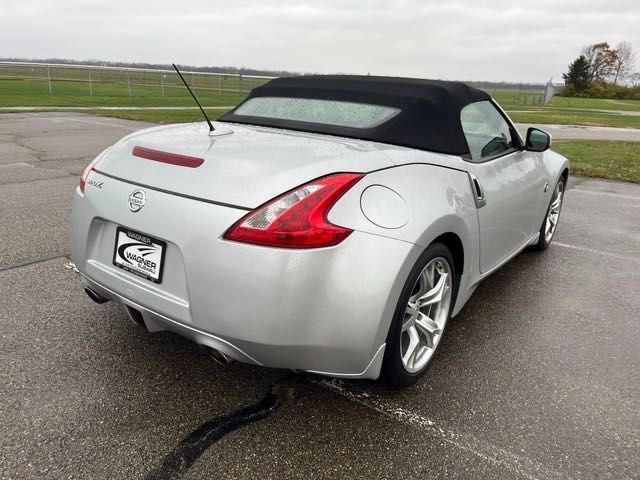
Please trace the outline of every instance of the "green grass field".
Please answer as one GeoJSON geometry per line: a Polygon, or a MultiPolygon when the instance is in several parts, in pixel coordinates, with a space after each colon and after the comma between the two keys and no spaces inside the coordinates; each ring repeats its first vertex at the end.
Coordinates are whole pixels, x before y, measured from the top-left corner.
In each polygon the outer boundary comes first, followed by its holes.
{"type": "MultiPolygon", "coordinates": [[[[132,96],[128,97],[128,85],[118,83],[93,83],[93,96],[90,95],[88,83],[64,81],[53,83],[53,95],[49,97],[47,81],[37,80],[0,80],[0,106],[6,107],[15,106],[31,106],[90,107],[115,106],[130,107],[194,106],[193,100],[183,86],[166,86],[164,97],[159,86],[137,85],[132,86],[132,96]]],[[[235,91],[198,90],[196,86],[197,96],[204,105],[211,106],[233,106],[240,102],[247,94],[235,91]]]]}
{"type": "Polygon", "coordinates": [[[604,141],[556,141],[551,148],[569,159],[572,173],[581,175],[640,183],[640,142],[604,141]]]}
{"type": "Polygon", "coordinates": [[[580,125],[589,126],[602,126],[628,128],[640,128],[640,115],[628,115],[585,110],[554,109],[544,110],[533,110],[525,111],[519,109],[515,110],[507,110],[510,117],[514,122],[525,123],[552,124],[580,125]]]}
{"type": "Polygon", "coordinates": [[[607,110],[629,111],[634,112],[640,112],[640,100],[624,100],[604,99],[557,97],[557,96],[552,99],[549,106],[556,108],[598,109],[607,110]]]}
{"type": "MultiPolygon", "coordinates": [[[[158,73],[154,78],[141,76],[135,79],[139,84],[132,85],[130,97],[126,78],[107,77],[92,81],[91,89],[94,95],[90,95],[89,82],[79,80],[83,72],[69,70],[64,78],[78,76],[78,80],[54,81],[52,85],[54,95],[50,96],[46,79],[0,79],[0,107],[22,106],[61,107],[161,107],[193,107],[193,102],[185,88],[177,83],[177,79],[169,77],[164,81],[164,89],[159,83],[158,73]]],[[[549,123],[640,128],[640,115],[625,115],[624,112],[640,112],[640,101],[626,101],[554,97],[550,105],[541,105],[541,91],[493,89],[488,91],[509,113],[514,121],[526,123],[549,123]],[[617,109],[622,113],[595,111],[617,109]]],[[[245,97],[247,90],[260,84],[266,80],[245,78],[241,81],[235,76],[217,77],[187,76],[203,105],[211,107],[236,105],[245,97]]],[[[106,115],[164,123],[197,120],[197,112],[189,110],[166,110],[148,111],[120,110],[100,113],[106,115]]],[[[211,113],[216,116],[223,112],[216,110],[211,113]]]]}

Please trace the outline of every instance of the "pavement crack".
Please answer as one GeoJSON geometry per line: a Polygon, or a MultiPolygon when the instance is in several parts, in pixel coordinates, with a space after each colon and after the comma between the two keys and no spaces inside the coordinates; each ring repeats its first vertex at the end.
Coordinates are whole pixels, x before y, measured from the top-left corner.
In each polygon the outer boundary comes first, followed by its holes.
{"type": "Polygon", "coordinates": [[[67,173],[57,170],[49,169],[52,171],[58,171],[61,175],[56,177],[44,178],[40,178],[29,180],[13,182],[0,184],[0,187],[6,186],[21,185],[42,182],[57,180],[64,179],[68,179],[73,177],[77,177],[80,175],[72,173],[67,173]]]}
{"type": "Polygon", "coordinates": [[[58,259],[65,258],[69,259],[68,255],[55,255],[57,256],[44,257],[17,264],[4,267],[0,267],[0,273],[3,272],[12,270],[36,264],[58,259]]]}
{"type": "MultiPolygon", "coordinates": [[[[146,476],[144,480],[169,480],[176,479],[182,476],[208,448],[229,433],[257,421],[264,419],[277,410],[281,405],[294,396],[294,389],[292,385],[292,375],[288,374],[278,381],[273,383],[266,395],[256,403],[231,413],[205,422],[181,441],[178,446],[166,455],[160,466],[153,470],[146,476]]],[[[293,381],[299,381],[300,376],[294,375],[293,381]]]]}

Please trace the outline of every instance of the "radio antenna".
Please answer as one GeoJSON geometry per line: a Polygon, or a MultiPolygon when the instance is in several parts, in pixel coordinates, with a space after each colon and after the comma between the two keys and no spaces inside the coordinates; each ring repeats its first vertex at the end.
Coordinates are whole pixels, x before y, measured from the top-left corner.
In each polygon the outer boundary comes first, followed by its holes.
{"type": "Polygon", "coordinates": [[[209,127],[209,132],[213,132],[215,129],[207,115],[202,106],[191,89],[176,65],[172,64],[173,67],[182,81],[189,92],[202,113],[209,127]]]}

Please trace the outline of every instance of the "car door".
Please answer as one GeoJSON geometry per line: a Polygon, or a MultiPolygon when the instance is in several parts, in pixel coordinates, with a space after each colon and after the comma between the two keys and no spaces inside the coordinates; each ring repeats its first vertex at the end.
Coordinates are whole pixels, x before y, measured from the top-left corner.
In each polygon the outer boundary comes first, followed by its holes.
{"type": "Polygon", "coordinates": [[[469,105],[462,110],[461,122],[470,152],[466,159],[471,184],[475,195],[480,231],[480,271],[484,273],[499,265],[527,244],[537,229],[539,204],[544,186],[544,178],[542,174],[542,156],[524,150],[520,136],[504,114],[490,101],[481,101],[469,105]]]}

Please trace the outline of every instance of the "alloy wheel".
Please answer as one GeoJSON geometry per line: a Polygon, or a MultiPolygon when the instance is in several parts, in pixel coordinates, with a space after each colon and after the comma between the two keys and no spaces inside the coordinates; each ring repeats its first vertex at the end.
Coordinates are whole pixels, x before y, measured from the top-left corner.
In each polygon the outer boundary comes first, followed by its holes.
{"type": "Polygon", "coordinates": [[[561,180],[557,185],[555,189],[547,215],[544,229],[545,241],[547,244],[551,242],[556,229],[559,218],[562,205],[564,189],[564,184],[561,180]]]}
{"type": "Polygon", "coordinates": [[[405,370],[410,373],[416,373],[425,367],[429,362],[435,351],[444,330],[449,314],[452,290],[452,268],[444,257],[436,257],[427,264],[418,277],[414,286],[406,307],[402,325],[400,346],[402,363],[405,370]]]}

